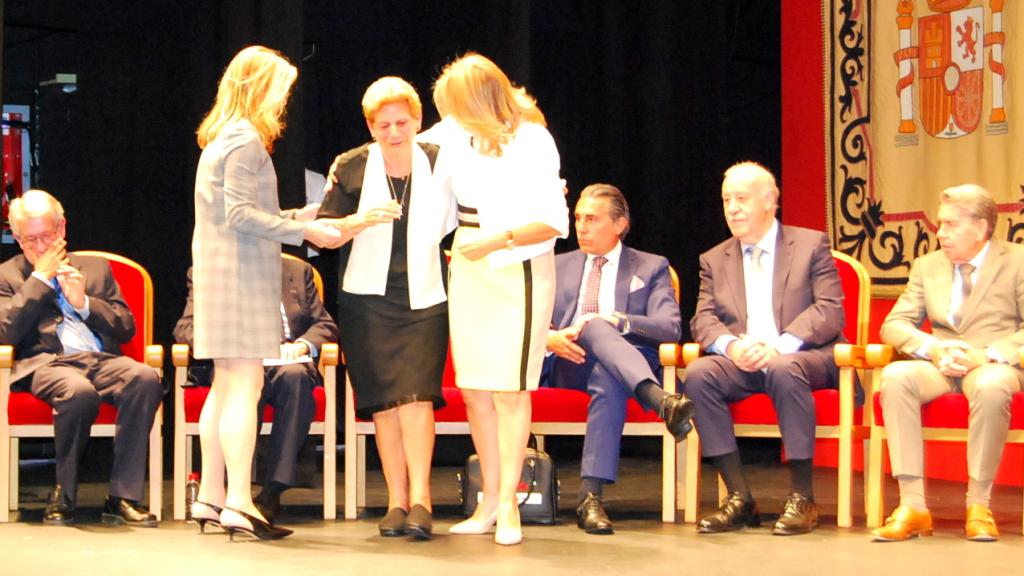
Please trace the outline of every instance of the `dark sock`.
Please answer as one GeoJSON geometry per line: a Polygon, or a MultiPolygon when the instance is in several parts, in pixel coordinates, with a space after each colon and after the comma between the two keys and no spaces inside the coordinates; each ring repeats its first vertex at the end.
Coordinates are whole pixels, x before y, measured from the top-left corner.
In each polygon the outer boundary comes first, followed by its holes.
{"type": "Polygon", "coordinates": [[[793,492],[798,493],[813,501],[812,477],[813,467],[812,469],[813,459],[803,459],[801,460],[789,460],[788,464],[790,469],[792,488],[793,492]]]}
{"type": "Polygon", "coordinates": [[[711,460],[717,471],[721,474],[729,492],[739,492],[746,501],[752,501],[753,498],[743,472],[741,459],[738,451],[734,452],[712,457],[711,460]]]}
{"type": "Polygon", "coordinates": [[[594,477],[582,477],[581,482],[578,499],[578,502],[582,502],[586,497],[589,492],[599,497],[603,495],[603,488],[607,481],[603,479],[594,477]]]}
{"type": "Polygon", "coordinates": [[[656,382],[649,380],[645,380],[636,386],[635,395],[638,401],[646,408],[652,410],[657,410],[661,405],[662,399],[668,394],[656,382]]]}
{"type": "Polygon", "coordinates": [[[262,490],[268,496],[275,498],[279,498],[281,494],[289,488],[289,485],[274,481],[269,481],[264,486],[262,490]]]}

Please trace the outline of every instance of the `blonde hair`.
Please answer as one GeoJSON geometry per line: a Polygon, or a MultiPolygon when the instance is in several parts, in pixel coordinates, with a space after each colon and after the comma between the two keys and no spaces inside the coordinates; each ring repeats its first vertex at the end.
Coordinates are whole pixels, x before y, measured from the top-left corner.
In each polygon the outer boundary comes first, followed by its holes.
{"type": "Polygon", "coordinates": [[[9,207],[9,221],[13,235],[20,235],[20,229],[21,223],[30,218],[37,218],[48,216],[55,225],[64,219],[64,210],[60,202],[46,191],[39,189],[32,189],[23,193],[21,197],[12,200],[9,207]]]}
{"type": "Polygon", "coordinates": [[[216,138],[225,125],[241,119],[248,120],[256,129],[265,148],[271,152],[275,140],[280,136],[284,128],[283,116],[289,95],[298,73],[296,68],[277,51],[261,46],[250,46],[240,51],[229,63],[220,81],[215,104],[197,129],[197,141],[201,149],[216,138]]]}
{"type": "Polygon", "coordinates": [[[998,212],[996,202],[985,188],[975,184],[964,184],[958,186],[950,187],[942,191],[940,195],[940,204],[948,204],[960,208],[973,218],[985,221],[987,226],[986,240],[991,238],[997,222],[998,212]]]}
{"type": "Polygon", "coordinates": [[[470,52],[447,65],[435,83],[433,97],[436,108],[442,117],[451,116],[463,127],[481,141],[481,151],[491,156],[501,156],[503,146],[511,140],[523,120],[543,125],[547,125],[536,101],[523,87],[516,87],[496,64],[482,55],[470,52]]]}
{"type": "Polygon", "coordinates": [[[422,118],[422,103],[414,87],[404,79],[394,76],[386,76],[374,81],[367,89],[361,102],[364,118],[372,123],[375,116],[385,105],[395,103],[406,103],[411,115],[416,118],[422,118]]]}

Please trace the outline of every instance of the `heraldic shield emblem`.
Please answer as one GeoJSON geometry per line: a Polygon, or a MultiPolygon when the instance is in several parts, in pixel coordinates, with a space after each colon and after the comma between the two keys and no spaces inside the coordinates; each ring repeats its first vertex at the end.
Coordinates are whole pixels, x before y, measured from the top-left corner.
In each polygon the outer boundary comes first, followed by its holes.
{"type": "Polygon", "coordinates": [[[983,6],[970,6],[972,0],[927,0],[931,12],[916,19],[917,45],[913,45],[914,0],[899,0],[897,10],[897,20],[900,36],[900,49],[893,55],[901,75],[897,87],[901,110],[900,134],[916,133],[914,97],[914,63],[919,71],[917,117],[926,133],[936,138],[951,139],[971,134],[981,123],[985,105],[985,67],[993,74],[990,123],[1004,123],[992,133],[1003,133],[1005,129],[1005,113],[1003,109],[1003,85],[1005,73],[1002,60],[1002,48],[1005,42],[1005,34],[1002,29],[1001,2],[992,2],[991,31],[986,32],[986,14],[983,6]],[[990,49],[986,57],[985,47],[990,49]]]}
{"type": "Polygon", "coordinates": [[[919,35],[920,105],[922,126],[928,134],[941,138],[954,138],[971,133],[979,125],[982,111],[984,53],[982,47],[984,11],[981,6],[920,18],[918,22],[919,35]]]}

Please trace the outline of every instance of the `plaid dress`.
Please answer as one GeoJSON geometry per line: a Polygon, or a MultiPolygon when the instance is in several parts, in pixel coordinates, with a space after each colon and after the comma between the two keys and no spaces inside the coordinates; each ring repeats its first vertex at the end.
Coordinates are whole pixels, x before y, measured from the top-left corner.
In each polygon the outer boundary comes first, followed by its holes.
{"type": "Polygon", "coordinates": [[[281,243],[302,244],[304,225],[292,219],[292,212],[279,209],[276,174],[270,157],[263,146],[255,129],[248,121],[240,120],[224,127],[216,139],[208,144],[201,154],[195,183],[195,225],[193,238],[194,354],[195,358],[261,358],[278,357],[282,331],[280,307],[281,243]]]}

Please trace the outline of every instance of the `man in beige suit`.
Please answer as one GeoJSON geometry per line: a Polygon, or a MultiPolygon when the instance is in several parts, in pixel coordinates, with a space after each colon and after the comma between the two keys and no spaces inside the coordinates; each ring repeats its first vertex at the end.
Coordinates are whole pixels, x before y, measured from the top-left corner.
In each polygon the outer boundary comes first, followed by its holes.
{"type": "Polygon", "coordinates": [[[1024,247],[991,239],[997,216],[996,204],[986,189],[970,184],[945,189],[940,196],[937,236],[942,249],[914,260],[907,287],[882,325],[880,338],[903,354],[917,359],[894,362],[881,372],[881,398],[892,470],[900,485],[900,505],[874,534],[875,540],[890,541],[931,534],[932,522],[924,495],[921,405],[951,391],[966,394],[970,407],[967,453],[969,480],[966,499],[966,535],[969,540],[988,541],[997,539],[999,534],[989,507],[991,489],[1008,432],[1011,395],[1021,389],[1024,373],[1015,365],[1024,337],[1024,247]],[[931,321],[932,333],[924,332],[919,327],[926,318],[931,321]]]}

